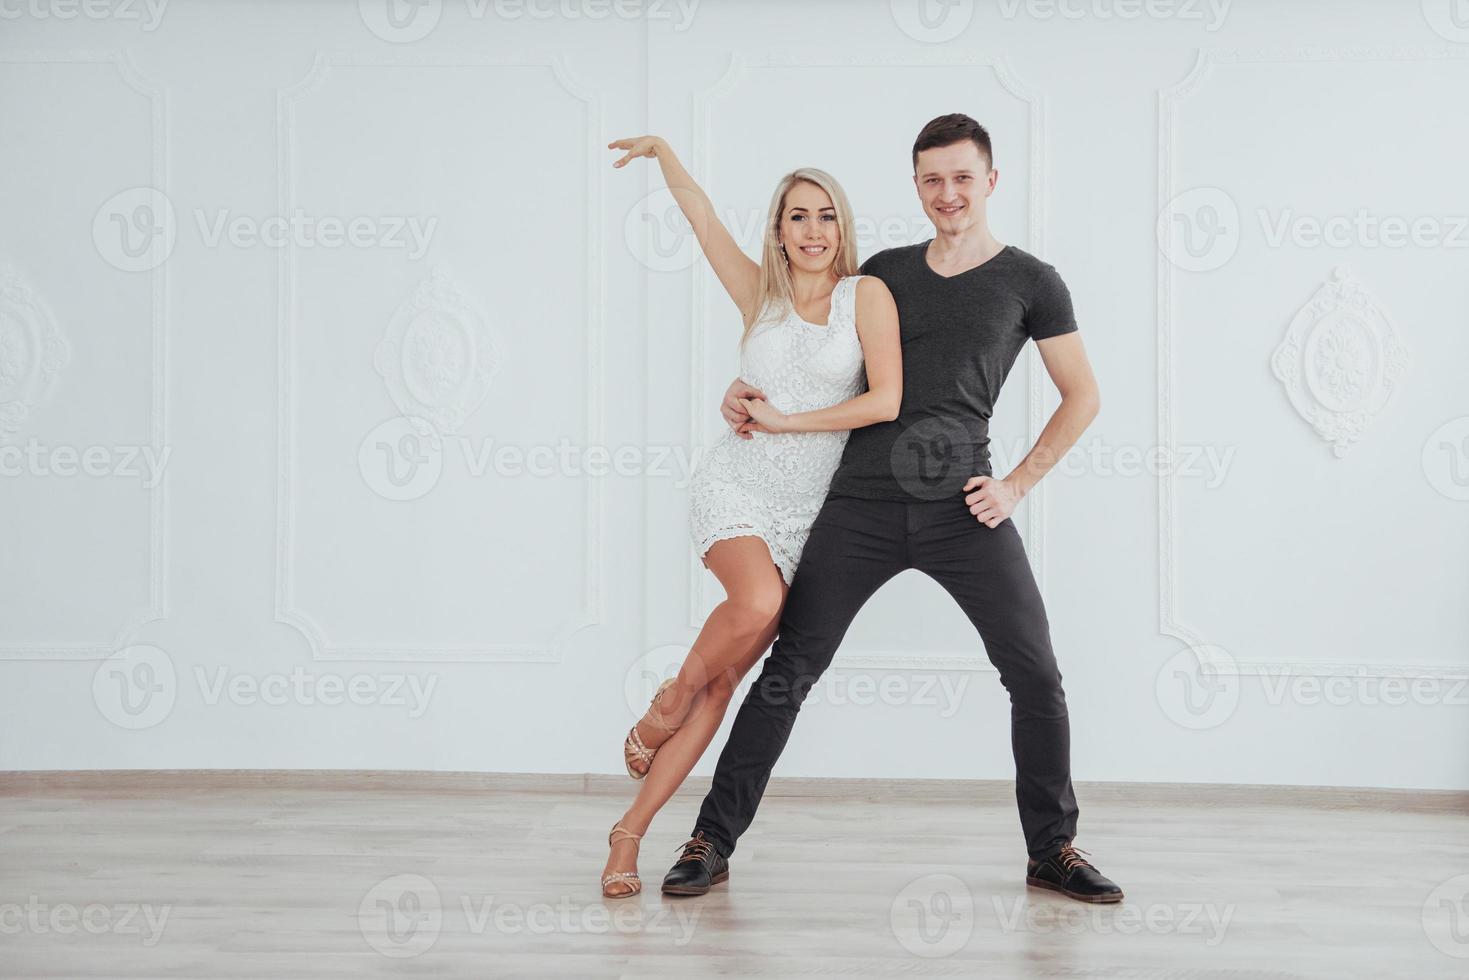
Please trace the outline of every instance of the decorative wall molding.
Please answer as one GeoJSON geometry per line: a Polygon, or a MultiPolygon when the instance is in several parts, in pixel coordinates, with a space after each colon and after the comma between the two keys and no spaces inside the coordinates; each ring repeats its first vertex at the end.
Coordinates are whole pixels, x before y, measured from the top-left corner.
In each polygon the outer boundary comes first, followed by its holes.
{"type": "MultiPolygon", "coordinates": [[[[1027,106],[1029,119],[1029,149],[1028,250],[1044,258],[1045,194],[1045,95],[1020,79],[1004,58],[979,55],[959,56],[936,52],[885,57],[860,55],[825,57],[782,54],[761,55],[733,52],[723,77],[693,97],[694,145],[690,168],[708,189],[711,160],[711,110],[718,101],[729,96],[750,70],[787,67],[841,67],[986,68],[992,71],[1001,87],[1027,106]]],[[[693,331],[690,349],[690,457],[697,460],[704,452],[702,422],[714,398],[704,382],[706,358],[705,336],[709,322],[706,280],[696,262],[691,273],[693,331]]],[[[840,665],[892,669],[933,669],[935,659],[950,665],[944,669],[995,671],[986,656],[967,648],[951,658],[942,653],[840,654],[840,665]]],[[[1026,551],[1043,596],[1045,591],[1045,481],[1026,495],[1026,551]]],[[[1028,436],[1033,445],[1045,425],[1045,388],[1048,378],[1034,344],[1027,344],[1025,353],[1028,390],[1027,412],[1028,436]]],[[[690,551],[688,574],[689,628],[702,628],[701,611],[709,578],[701,560],[690,551]]]]}
{"type": "MultiPolygon", "coordinates": [[[[33,643],[0,643],[0,660],[67,660],[100,661],[132,643],[142,626],[165,619],[168,614],[167,556],[168,552],[168,477],[166,468],[155,486],[147,490],[149,504],[148,605],[133,611],[111,638],[33,643]]],[[[167,91],[141,73],[127,50],[70,50],[0,51],[0,64],[112,65],[125,86],[147,99],[151,150],[149,168],[151,186],[166,195],[169,185],[169,111],[167,91]]],[[[147,272],[151,289],[151,356],[149,437],[152,450],[161,457],[169,443],[168,393],[167,389],[170,317],[167,262],[147,272]]],[[[53,346],[49,368],[60,371],[62,355],[59,348],[53,346]]]]}
{"type": "Polygon", "coordinates": [[[1283,384],[1294,408],[1331,446],[1336,457],[1344,457],[1372,419],[1385,407],[1397,381],[1408,367],[1410,356],[1386,312],[1346,268],[1340,266],[1292,320],[1285,337],[1272,355],[1272,371],[1283,384]]]}
{"type": "MultiPolygon", "coordinates": [[[[1447,662],[1415,665],[1364,661],[1349,662],[1233,656],[1229,661],[1210,654],[1213,644],[1183,621],[1178,607],[1175,532],[1177,503],[1169,465],[1159,467],[1159,629],[1162,634],[1181,640],[1195,652],[1203,670],[1217,674],[1278,676],[1284,674],[1336,677],[1395,677],[1445,679],[1469,678],[1469,666],[1447,662]]],[[[1176,174],[1178,155],[1176,127],[1181,106],[1200,91],[1219,65],[1444,60],[1469,62],[1469,48],[1342,47],[1338,48],[1301,47],[1245,49],[1200,49],[1195,65],[1179,83],[1158,93],[1158,213],[1162,215],[1177,193],[1176,174]]],[[[1175,269],[1168,256],[1174,254],[1172,223],[1163,222],[1157,254],[1157,328],[1158,442],[1165,460],[1175,455],[1173,387],[1173,313],[1176,286],[1175,269]]],[[[1384,367],[1397,356],[1385,350],[1384,367]]]]}
{"type": "Polygon", "coordinates": [[[374,367],[385,382],[390,397],[402,415],[427,419],[441,435],[454,434],[483,402],[499,365],[497,346],[484,314],[468,298],[464,289],[442,269],[436,269],[397,310],[374,354],[374,367]]]}
{"type": "Polygon", "coordinates": [[[39,405],[60,373],[70,361],[71,349],[68,341],[58,328],[51,310],[29,282],[13,267],[0,265],[0,445],[18,443],[21,429],[33,409],[39,405]]]}
{"type": "MultiPolygon", "coordinates": [[[[306,637],[314,659],[427,662],[560,662],[565,642],[577,632],[603,623],[606,562],[604,556],[605,493],[602,480],[584,479],[586,528],[582,585],[576,609],[570,610],[543,641],[533,644],[488,639],[468,644],[418,643],[409,646],[333,639],[309,613],[299,608],[294,595],[294,465],[296,408],[294,359],[296,248],[293,242],[281,251],[278,273],[278,463],[276,553],[276,619],[297,629],[306,637]]],[[[565,92],[583,104],[583,132],[587,150],[586,189],[588,204],[586,239],[587,311],[584,319],[586,348],[586,428],[588,445],[604,445],[603,398],[605,359],[606,280],[603,236],[605,171],[591,156],[603,137],[603,99],[573,78],[561,58],[517,58],[417,55],[376,55],[318,52],[313,65],[301,82],[277,92],[278,170],[278,206],[282,215],[295,209],[296,110],[334,70],[345,68],[476,68],[493,69],[548,68],[565,92]]],[[[437,406],[439,421],[457,426],[473,409],[481,380],[478,368],[470,373],[469,390],[437,406]]],[[[457,310],[454,287],[448,282],[429,286],[424,301],[457,310]]],[[[376,368],[385,367],[387,354],[380,345],[373,362],[376,368]]],[[[406,377],[394,401],[413,386],[406,377]]]]}

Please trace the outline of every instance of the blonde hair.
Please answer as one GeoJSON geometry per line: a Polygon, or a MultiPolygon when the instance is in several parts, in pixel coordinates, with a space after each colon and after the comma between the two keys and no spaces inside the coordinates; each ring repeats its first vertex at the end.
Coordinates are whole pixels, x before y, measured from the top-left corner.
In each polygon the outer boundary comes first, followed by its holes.
{"type": "Polygon", "coordinates": [[[753,326],[768,312],[783,313],[794,308],[792,280],[788,260],[781,250],[779,232],[787,194],[797,182],[806,182],[823,190],[832,201],[839,233],[839,241],[831,269],[840,278],[856,275],[858,266],[853,213],[845,193],[839,182],[827,172],[816,168],[805,167],[794,170],[781,178],[774,192],[765,224],[760,265],[759,287],[741,339],[742,346],[753,326]]]}

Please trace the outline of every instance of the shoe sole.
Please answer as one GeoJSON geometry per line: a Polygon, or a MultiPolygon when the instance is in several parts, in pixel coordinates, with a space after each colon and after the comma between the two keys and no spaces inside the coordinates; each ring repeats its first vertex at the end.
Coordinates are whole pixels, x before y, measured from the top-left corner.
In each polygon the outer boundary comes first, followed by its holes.
{"type": "Polygon", "coordinates": [[[1122,901],[1124,897],[1122,892],[1105,893],[1098,895],[1089,895],[1071,891],[1059,885],[1040,879],[1028,876],[1025,883],[1029,886],[1057,892],[1079,901],[1096,904],[1110,904],[1122,901]]]}
{"type": "Polygon", "coordinates": [[[713,877],[709,886],[702,887],[686,885],[663,885],[662,894],[681,896],[697,896],[706,894],[712,887],[727,880],[730,872],[726,871],[713,877]]]}

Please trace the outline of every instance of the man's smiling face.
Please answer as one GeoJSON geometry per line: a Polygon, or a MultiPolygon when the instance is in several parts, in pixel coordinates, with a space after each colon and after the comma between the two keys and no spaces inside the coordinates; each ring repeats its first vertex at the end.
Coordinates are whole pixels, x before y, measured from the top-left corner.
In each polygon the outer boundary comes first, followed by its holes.
{"type": "Polygon", "coordinates": [[[938,232],[945,234],[959,234],[978,226],[984,221],[986,200],[993,191],[999,172],[991,169],[987,158],[974,141],[966,139],[949,145],[922,150],[918,155],[914,179],[925,213],[938,232]]]}

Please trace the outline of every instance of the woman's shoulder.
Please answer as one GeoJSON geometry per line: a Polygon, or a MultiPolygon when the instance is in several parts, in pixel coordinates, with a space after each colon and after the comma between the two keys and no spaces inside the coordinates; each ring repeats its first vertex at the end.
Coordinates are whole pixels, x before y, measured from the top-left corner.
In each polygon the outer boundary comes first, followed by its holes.
{"type": "Polygon", "coordinates": [[[839,285],[845,285],[853,291],[854,299],[863,300],[869,297],[891,296],[891,291],[882,279],[872,274],[859,273],[843,279],[839,285]]]}
{"type": "Polygon", "coordinates": [[[889,289],[881,279],[873,275],[861,273],[841,279],[837,288],[844,291],[842,305],[846,318],[851,325],[855,326],[859,317],[876,315],[881,306],[895,303],[889,289]]]}

